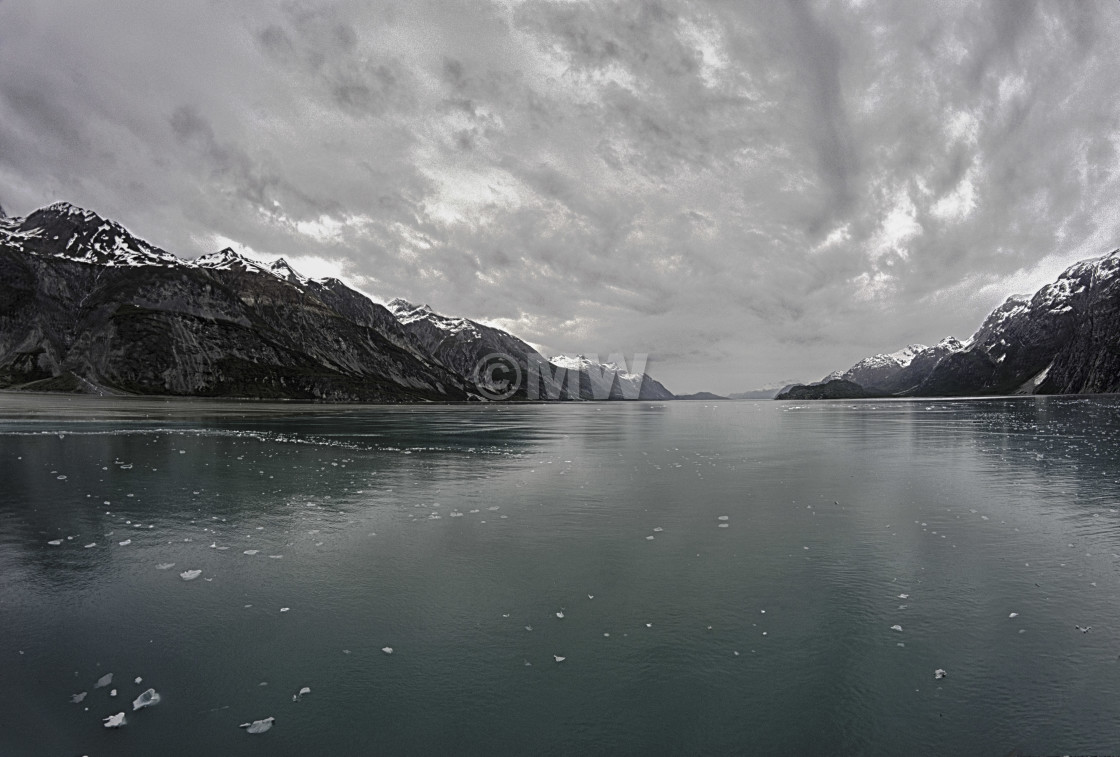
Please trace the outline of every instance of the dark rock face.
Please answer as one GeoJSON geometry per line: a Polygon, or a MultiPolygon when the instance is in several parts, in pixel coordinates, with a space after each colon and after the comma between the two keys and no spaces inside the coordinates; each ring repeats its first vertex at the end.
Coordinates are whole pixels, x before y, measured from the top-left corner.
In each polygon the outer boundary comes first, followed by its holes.
{"type": "Polygon", "coordinates": [[[674,395],[646,374],[632,375],[597,363],[567,374],[518,337],[463,318],[448,318],[397,299],[387,309],[336,279],[307,279],[281,258],[268,266],[225,249],[188,262],[131,235],[126,229],[87,210],[61,202],[22,218],[0,217],[0,388],[39,390],[380,402],[458,401],[496,398],[476,383],[480,363],[489,355],[508,355],[522,375],[516,393],[501,399],[624,399],[639,391],[642,399],[672,399],[674,395]],[[615,383],[603,388],[603,375],[615,383]]]}
{"type": "Polygon", "coordinates": [[[898,396],[963,396],[967,395],[1104,393],[1120,391],[1120,249],[1108,255],[1071,266],[1058,279],[1029,297],[1013,296],[993,311],[969,341],[964,344],[951,337],[932,347],[917,350],[905,365],[890,367],[886,354],[866,359],[844,373],[833,374],[846,379],[865,374],[868,366],[877,372],[865,385],[870,390],[898,396]]]}
{"type": "Polygon", "coordinates": [[[869,392],[859,385],[843,379],[833,379],[819,384],[805,385],[796,385],[783,392],[776,397],[777,400],[809,400],[832,399],[851,399],[882,396],[873,392],[869,392]]]}
{"type": "MultiPolygon", "coordinates": [[[[9,388],[99,390],[146,394],[367,401],[446,401],[467,399],[470,387],[454,374],[417,356],[402,344],[399,332],[377,330],[378,307],[371,302],[367,319],[336,309],[319,296],[324,286],[279,277],[232,253],[219,253],[221,260],[186,262],[135,238],[119,226],[86,211],[59,204],[20,219],[7,219],[0,228],[0,386],[9,388]]],[[[380,317],[387,323],[394,319],[386,310],[380,317]]]]}

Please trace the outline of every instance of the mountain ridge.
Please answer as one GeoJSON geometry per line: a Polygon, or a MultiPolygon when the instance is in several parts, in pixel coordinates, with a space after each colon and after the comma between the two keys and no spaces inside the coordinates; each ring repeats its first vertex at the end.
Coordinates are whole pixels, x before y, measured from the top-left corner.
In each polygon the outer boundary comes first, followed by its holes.
{"type": "Polygon", "coordinates": [[[846,371],[835,371],[818,384],[838,378],[857,384],[862,391],[882,396],[937,396],[1110,393],[1120,391],[1120,248],[1101,256],[1074,263],[1032,295],[1011,295],[990,312],[973,335],[963,342],[951,337],[916,352],[907,364],[891,363],[890,355],[876,355],[859,361],[846,371]]]}
{"type": "MultiPolygon", "coordinates": [[[[313,279],[300,275],[283,257],[267,265],[227,248],[191,260],[180,258],[131,234],[122,225],[67,202],[57,202],[21,218],[0,217],[0,388],[356,401],[461,401],[486,399],[472,373],[481,351],[507,347],[523,357],[545,358],[514,335],[466,319],[444,317],[432,332],[434,312],[427,308],[425,317],[402,318],[336,278],[313,279]]],[[[549,383],[557,367],[540,370],[545,391],[538,396],[523,390],[520,399],[587,399],[579,392],[557,394],[549,383]]]]}

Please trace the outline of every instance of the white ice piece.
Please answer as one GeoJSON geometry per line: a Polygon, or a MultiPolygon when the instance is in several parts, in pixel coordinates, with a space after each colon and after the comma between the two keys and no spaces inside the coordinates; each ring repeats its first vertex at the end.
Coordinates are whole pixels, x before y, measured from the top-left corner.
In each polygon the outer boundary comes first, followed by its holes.
{"type": "Polygon", "coordinates": [[[185,581],[193,580],[197,578],[201,575],[202,571],[198,569],[193,570],[188,570],[180,573],[180,577],[185,581]]]}
{"type": "Polygon", "coordinates": [[[392,647],[386,646],[387,647],[383,647],[381,651],[386,654],[391,655],[394,651],[392,647]]]}
{"type": "Polygon", "coordinates": [[[275,719],[274,717],[270,717],[263,719],[254,721],[251,723],[242,723],[239,727],[247,729],[247,733],[254,734],[264,733],[270,729],[275,719]]]}
{"type": "Polygon", "coordinates": [[[160,696],[153,688],[149,688],[138,696],[133,702],[133,712],[157,704],[162,700],[160,696]]]}
{"type": "Polygon", "coordinates": [[[104,727],[109,728],[118,728],[125,724],[125,714],[122,710],[122,712],[109,716],[104,719],[104,727]]]}
{"type": "Polygon", "coordinates": [[[96,683],[94,688],[102,688],[112,683],[113,675],[112,673],[107,673],[98,679],[96,683]]]}

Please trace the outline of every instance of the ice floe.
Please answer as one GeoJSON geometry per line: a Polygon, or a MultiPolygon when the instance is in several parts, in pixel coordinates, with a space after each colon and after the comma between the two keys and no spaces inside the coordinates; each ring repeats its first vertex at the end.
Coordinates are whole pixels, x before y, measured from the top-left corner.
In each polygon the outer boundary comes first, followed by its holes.
{"type": "Polygon", "coordinates": [[[263,733],[270,730],[275,720],[274,716],[263,719],[254,721],[251,723],[244,723],[239,725],[239,727],[247,729],[247,733],[254,734],[263,733]]]}
{"type": "Polygon", "coordinates": [[[157,704],[162,700],[160,696],[153,688],[149,688],[138,696],[133,702],[133,712],[157,704]]]}
{"type": "Polygon", "coordinates": [[[118,728],[125,724],[125,714],[122,710],[122,712],[109,716],[104,719],[104,727],[109,728],[118,728]]]}
{"type": "Polygon", "coordinates": [[[201,575],[202,571],[198,569],[193,570],[188,570],[180,573],[180,577],[185,581],[193,580],[197,578],[201,575]]]}

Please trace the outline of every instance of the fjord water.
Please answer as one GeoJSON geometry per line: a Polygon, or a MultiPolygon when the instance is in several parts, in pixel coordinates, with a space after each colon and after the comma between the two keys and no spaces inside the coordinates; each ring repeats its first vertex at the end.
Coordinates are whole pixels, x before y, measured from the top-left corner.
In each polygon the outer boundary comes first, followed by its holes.
{"type": "Polygon", "coordinates": [[[1120,444],[1120,402],[1104,398],[1037,398],[953,401],[636,403],[438,407],[351,407],[0,395],[0,754],[176,755],[341,754],[925,754],[1112,753],[1120,751],[1120,444]],[[162,696],[158,705],[133,713],[131,701],[150,686],[162,696]],[[252,736],[238,725],[272,716],[272,730],[252,736]],[[128,720],[120,730],[103,728],[101,720],[123,710],[128,720]],[[110,671],[112,685],[93,688],[110,671]]]}

